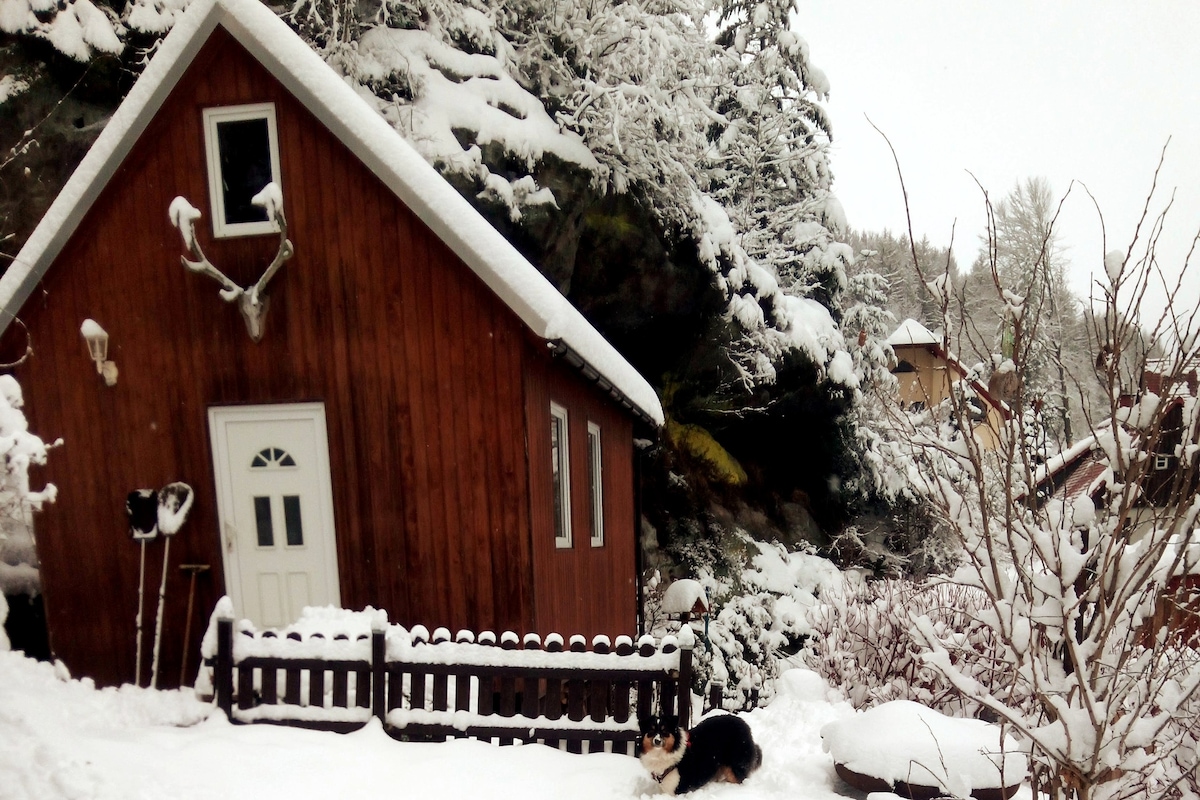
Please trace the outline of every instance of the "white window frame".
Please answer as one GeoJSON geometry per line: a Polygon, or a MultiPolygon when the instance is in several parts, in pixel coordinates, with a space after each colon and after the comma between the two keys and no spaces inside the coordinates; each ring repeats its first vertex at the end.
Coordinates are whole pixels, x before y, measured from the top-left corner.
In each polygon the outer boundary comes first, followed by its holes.
{"type": "Polygon", "coordinates": [[[267,124],[272,177],[272,181],[282,188],[275,107],[273,102],[208,108],[203,111],[204,129],[213,234],[214,238],[221,238],[278,233],[279,229],[274,220],[239,223],[226,223],[224,197],[217,128],[220,123],[266,118],[267,124]]]}
{"type": "Polygon", "coordinates": [[[603,466],[601,429],[599,424],[589,420],[587,425],[588,435],[589,491],[591,507],[591,517],[592,527],[590,543],[592,547],[602,547],[605,541],[603,504],[604,500],[603,483],[603,466]]]}
{"type": "Polygon", "coordinates": [[[557,421],[559,433],[556,453],[554,449],[555,443],[551,438],[551,490],[555,490],[553,478],[554,459],[557,455],[559,466],[558,497],[551,500],[558,499],[558,513],[554,521],[555,533],[555,546],[560,549],[572,547],[570,469],[569,416],[566,408],[551,400],[550,407],[552,429],[557,421]]]}
{"type": "Polygon", "coordinates": [[[1160,454],[1155,454],[1154,469],[1158,471],[1166,470],[1170,468],[1170,456],[1167,454],[1160,454]]]}

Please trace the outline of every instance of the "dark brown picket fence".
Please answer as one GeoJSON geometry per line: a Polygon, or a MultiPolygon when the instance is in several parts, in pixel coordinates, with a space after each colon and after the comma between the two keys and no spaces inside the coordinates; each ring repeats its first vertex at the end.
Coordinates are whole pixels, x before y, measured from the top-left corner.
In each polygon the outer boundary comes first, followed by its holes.
{"type": "Polygon", "coordinates": [[[342,732],[356,730],[376,717],[393,738],[417,741],[441,741],[457,737],[473,737],[503,744],[540,742],[578,753],[604,750],[633,754],[638,714],[678,712],[682,726],[689,726],[691,707],[692,638],[666,637],[660,645],[647,636],[635,643],[628,637],[618,637],[615,647],[599,636],[588,650],[584,637],[572,637],[567,647],[559,637],[504,635],[460,633],[454,640],[441,628],[427,641],[423,629],[405,632],[400,644],[388,640],[388,630],[327,640],[319,633],[306,637],[242,630],[236,643],[233,620],[218,619],[215,654],[209,661],[217,704],[234,723],[266,722],[342,732]]]}
{"type": "Polygon", "coordinates": [[[1186,575],[1173,577],[1160,593],[1156,605],[1154,614],[1143,624],[1141,641],[1146,646],[1152,646],[1162,630],[1166,630],[1171,643],[1195,646],[1200,638],[1200,575],[1186,575]]]}

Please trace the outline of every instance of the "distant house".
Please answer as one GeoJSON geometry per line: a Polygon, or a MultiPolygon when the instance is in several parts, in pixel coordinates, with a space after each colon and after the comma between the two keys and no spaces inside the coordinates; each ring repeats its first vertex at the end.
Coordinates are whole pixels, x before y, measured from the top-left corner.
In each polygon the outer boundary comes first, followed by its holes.
{"type": "MultiPolygon", "coordinates": [[[[1091,502],[1097,510],[1107,503],[1115,481],[1111,461],[1116,430],[1129,439],[1127,443],[1148,451],[1138,486],[1139,492],[1123,529],[1132,541],[1137,541],[1152,529],[1187,523],[1188,513],[1172,503],[1174,498],[1195,496],[1198,481],[1197,456],[1200,452],[1200,430],[1190,429],[1185,420],[1192,417],[1194,404],[1200,396],[1200,362],[1180,372],[1183,379],[1167,387],[1166,375],[1175,368],[1166,362],[1150,360],[1144,369],[1138,393],[1121,396],[1118,414],[1097,426],[1093,433],[1047,461],[1035,474],[1036,502],[1040,508],[1054,503],[1064,509],[1075,509],[1079,503],[1091,502]],[[1156,430],[1146,431],[1138,418],[1142,402],[1167,404],[1156,430]]],[[[1160,595],[1154,615],[1143,626],[1148,642],[1162,629],[1168,628],[1192,643],[1200,627],[1200,575],[1193,573],[1174,576],[1160,595]]]]}
{"type": "Polygon", "coordinates": [[[954,386],[964,382],[969,390],[967,394],[968,413],[976,437],[987,447],[994,447],[1000,430],[1011,415],[1009,407],[978,380],[971,376],[970,372],[944,345],[943,340],[917,321],[909,317],[888,338],[887,343],[894,351],[896,362],[891,371],[897,378],[900,404],[909,411],[932,409],[950,397],[954,386]]]}
{"type": "MultiPolygon", "coordinates": [[[[140,548],[130,541],[125,505],[129,492],[182,480],[194,489],[194,505],[170,552],[162,675],[193,674],[203,617],[223,593],[261,627],[288,623],[305,604],[385,608],[394,622],[460,628],[614,635],[636,632],[634,434],[662,425],[662,410],[654,390],[548,282],[281,20],[258,0],[194,0],[0,282],[6,343],[24,345],[24,322],[36,354],[18,369],[32,429],[66,441],[40,477],[59,484],[60,498],[35,520],[51,647],[72,671],[108,684],[132,680],[140,548]],[[189,664],[182,664],[188,582],[180,564],[210,565],[198,580],[189,664]],[[81,333],[107,333],[107,354],[90,355],[81,333]],[[196,247],[184,244],[194,222],[196,247]]],[[[161,548],[148,558],[147,596],[157,593],[161,548]]]]}
{"type": "MultiPolygon", "coordinates": [[[[1143,373],[1138,395],[1128,394],[1119,399],[1123,412],[1117,416],[1117,426],[1136,440],[1148,435],[1138,427],[1136,408],[1142,400],[1152,395],[1167,406],[1154,441],[1145,443],[1151,453],[1141,483],[1140,506],[1144,509],[1164,508],[1181,487],[1177,483],[1182,480],[1196,481],[1195,466],[1198,431],[1189,431],[1185,423],[1185,411],[1200,395],[1200,363],[1182,371],[1181,380],[1168,388],[1166,376],[1173,366],[1163,361],[1149,360],[1143,373]]],[[[1112,480],[1107,443],[1113,440],[1113,420],[1107,420],[1099,425],[1094,432],[1047,461],[1035,476],[1039,501],[1043,504],[1050,501],[1070,503],[1082,495],[1089,496],[1097,506],[1104,500],[1112,480]]]]}

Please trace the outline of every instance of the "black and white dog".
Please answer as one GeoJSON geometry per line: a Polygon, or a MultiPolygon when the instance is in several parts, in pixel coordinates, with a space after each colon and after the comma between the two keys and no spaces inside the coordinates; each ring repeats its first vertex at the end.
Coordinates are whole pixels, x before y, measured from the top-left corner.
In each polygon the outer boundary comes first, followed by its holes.
{"type": "Polygon", "coordinates": [[[641,734],[639,759],[666,794],[683,794],[713,782],[740,783],[762,763],[762,750],[754,741],[748,725],[740,718],[726,713],[703,719],[686,734],[679,726],[677,716],[655,716],[638,718],[641,734]]]}

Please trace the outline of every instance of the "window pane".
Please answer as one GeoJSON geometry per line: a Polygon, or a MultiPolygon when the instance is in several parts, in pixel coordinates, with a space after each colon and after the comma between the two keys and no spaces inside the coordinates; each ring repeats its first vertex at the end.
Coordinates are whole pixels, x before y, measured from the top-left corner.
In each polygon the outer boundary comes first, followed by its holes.
{"type": "Polygon", "coordinates": [[[254,456],[251,465],[252,468],[284,467],[295,467],[297,464],[293,457],[285,451],[279,448],[264,448],[254,456]]]}
{"type": "Polygon", "coordinates": [[[602,546],[604,537],[602,467],[600,427],[594,423],[589,422],[588,429],[588,459],[590,508],[592,527],[592,534],[591,545],[596,546],[602,546]]]}
{"type": "Polygon", "coordinates": [[[565,536],[563,506],[563,462],[561,445],[562,435],[562,419],[552,415],[551,422],[551,433],[552,483],[554,510],[555,537],[560,539],[565,536]]]}
{"type": "Polygon", "coordinates": [[[299,546],[304,544],[301,520],[300,496],[284,496],[283,500],[287,545],[292,546],[299,546]]]}
{"type": "Polygon", "coordinates": [[[256,519],[258,547],[270,547],[274,546],[271,505],[269,497],[253,497],[256,519]]]}
{"type": "Polygon", "coordinates": [[[272,180],[268,119],[262,117],[254,119],[217,122],[217,132],[226,223],[230,224],[267,221],[266,211],[251,204],[250,199],[272,180]]]}
{"type": "Polygon", "coordinates": [[[555,543],[557,547],[568,548],[572,546],[572,533],[570,495],[570,465],[568,435],[568,420],[566,408],[551,403],[551,465],[555,543]]]}

